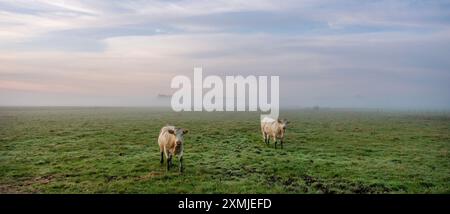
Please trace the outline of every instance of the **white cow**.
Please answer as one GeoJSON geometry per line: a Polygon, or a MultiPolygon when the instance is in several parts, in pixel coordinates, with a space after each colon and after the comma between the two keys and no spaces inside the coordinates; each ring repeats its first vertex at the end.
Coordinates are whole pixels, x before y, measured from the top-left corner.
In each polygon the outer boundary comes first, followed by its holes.
{"type": "Polygon", "coordinates": [[[268,117],[264,117],[261,121],[261,129],[263,137],[265,143],[269,145],[271,136],[275,143],[275,149],[277,146],[277,141],[280,141],[281,148],[283,148],[284,138],[286,128],[288,123],[290,122],[285,119],[281,120],[276,120],[268,117]]]}
{"type": "Polygon", "coordinates": [[[164,154],[167,160],[167,170],[169,170],[172,165],[172,156],[177,155],[179,159],[179,171],[182,172],[183,170],[183,150],[184,136],[188,131],[188,130],[167,125],[162,128],[159,135],[158,142],[160,149],[160,153],[161,157],[160,161],[161,165],[164,161],[164,154]]]}

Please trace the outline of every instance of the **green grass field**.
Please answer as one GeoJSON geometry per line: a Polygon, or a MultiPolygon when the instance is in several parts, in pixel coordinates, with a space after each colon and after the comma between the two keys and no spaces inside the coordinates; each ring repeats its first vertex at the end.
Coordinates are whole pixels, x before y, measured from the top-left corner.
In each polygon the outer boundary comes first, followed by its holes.
{"type": "Polygon", "coordinates": [[[2,107],[0,111],[0,193],[7,193],[450,193],[450,115],[446,113],[381,112],[338,110],[296,110],[282,111],[281,116],[290,120],[284,149],[265,145],[260,134],[259,113],[175,113],[168,110],[149,108],[80,108],[76,107],[44,108],[24,108],[2,107]],[[190,129],[185,138],[185,173],[179,174],[176,168],[169,172],[159,162],[159,151],[157,140],[160,128],[167,123],[190,129]]]}

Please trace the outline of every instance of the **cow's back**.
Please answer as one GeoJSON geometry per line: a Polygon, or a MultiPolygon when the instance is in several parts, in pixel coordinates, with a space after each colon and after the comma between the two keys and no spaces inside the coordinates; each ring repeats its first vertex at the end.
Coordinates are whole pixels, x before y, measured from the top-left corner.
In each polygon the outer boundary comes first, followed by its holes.
{"type": "Polygon", "coordinates": [[[168,131],[170,130],[174,130],[175,132],[175,127],[173,126],[164,126],[161,130],[158,139],[158,143],[161,148],[161,149],[165,146],[163,145],[172,144],[172,141],[175,141],[175,137],[174,135],[169,133],[168,131]]]}
{"type": "Polygon", "coordinates": [[[270,132],[270,128],[272,123],[276,121],[275,120],[271,118],[267,117],[264,117],[261,121],[261,128],[262,132],[268,134],[270,132]]]}

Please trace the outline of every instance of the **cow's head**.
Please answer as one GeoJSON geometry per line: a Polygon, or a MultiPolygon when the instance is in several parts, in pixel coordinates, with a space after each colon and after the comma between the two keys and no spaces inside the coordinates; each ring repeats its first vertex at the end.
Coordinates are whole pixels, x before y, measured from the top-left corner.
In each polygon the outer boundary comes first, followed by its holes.
{"type": "Polygon", "coordinates": [[[189,130],[181,128],[177,128],[174,130],[171,129],[167,131],[170,132],[168,133],[175,135],[176,139],[176,141],[175,141],[177,145],[178,146],[183,144],[184,142],[184,135],[189,132],[187,131],[189,130]]]}
{"type": "Polygon", "coordinates": [[[291,123],[286,119],[281,119],[283,120],[278,119],[278,123],[281,136],[282,137],[284,137],[284,134],[286,130],[287,126],[287,124],[291,123]]]}

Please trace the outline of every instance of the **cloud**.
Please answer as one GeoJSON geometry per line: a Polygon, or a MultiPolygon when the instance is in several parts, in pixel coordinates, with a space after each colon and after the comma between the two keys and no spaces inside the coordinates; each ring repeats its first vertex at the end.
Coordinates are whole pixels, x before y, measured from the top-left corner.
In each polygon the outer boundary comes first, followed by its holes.
{"type": "Polygon", "coordinates": [[[182,1],[176,2],[154,1],[54,1],[44,0],[26,1],[22,0],[18,1],[12,1],[8,0],[3,2],[0,8],[0,38],[15,41],[18,39],[25,39],[40,36],[46,33],[72,29],[82,29],[95,28],[116,27],[147,22],[169,22],[174,19],[186,17],[228,12],[237,11],[260,11],[271,10],[275,2],[263,1],[182,1]]]}

